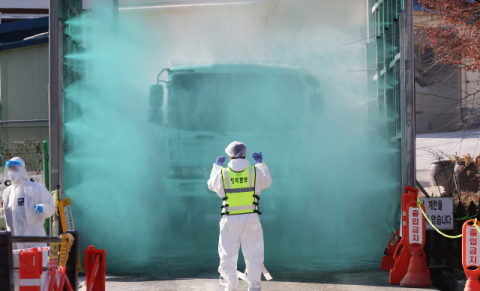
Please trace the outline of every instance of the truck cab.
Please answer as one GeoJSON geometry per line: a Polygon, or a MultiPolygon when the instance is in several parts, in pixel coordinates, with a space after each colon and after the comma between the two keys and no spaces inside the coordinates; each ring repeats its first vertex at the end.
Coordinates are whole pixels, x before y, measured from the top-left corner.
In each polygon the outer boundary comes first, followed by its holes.
{"type": "MultiPolygon", "coordinates": [[[[172,67],[161,71],[157,78],[157,84],[150,87],[150,107],[148,117],[150,123],[156,123],[163,128],[164,144],[163,195],[184,201],[184,206],[190,209],[194,208],[203,219],[215,218],[218,222],[220,215],[220,207],[210,208],[216,203],[212,200],[218,197],[206,187],[213,164],[219,155],[226,155],[224,150],[229,143],[236,140],[246,143],[249,150],[247,158],[254,164],[250,156],[255,151],[264,151],[269,158],[267,163],[278,187],[281,183],[280,177],[288,175],[286,168],[271,162],[275,156],[282,155],[274,146],[285,140],[299,144],[298,129],[304,127],[309,121],[309,116],[304,113],[314,111],[319,115],[323,109],[323,96],[316,92],[319,84],[316,78],[299,68],[271,65],[240,63],[222,63],[201,65],[172,67]],[[168,75],[167,81],[161,79],[163,75],[168,75]]],[[[188,216],[188,221],[192,221],[192,217],[188,216]]]]}

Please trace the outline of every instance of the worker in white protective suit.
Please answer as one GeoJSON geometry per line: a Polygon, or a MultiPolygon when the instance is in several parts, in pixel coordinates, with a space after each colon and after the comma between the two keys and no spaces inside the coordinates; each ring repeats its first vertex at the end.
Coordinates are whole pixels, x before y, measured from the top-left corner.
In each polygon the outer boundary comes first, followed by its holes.
{"type": "MultiPolygon", "coordinates": [[[[7,162],[5,168],[4,180],[10,179],[11,185],[6,188],[3,193],[3,199],[7,230],[11,232],[13,236],[46,236],[44,225],[45,220],[54,214],[55,208],[52,194],[43,185],[36,183],[30,181],[26,170],[25,163],[21,158],[15,157],[7,162]]],[[[37,247],[45,247],[46,243],[12,243],[13,250],[37,247]]],[[[14,272],[15,289],[19,291],[19,277],[18,272],[14,272]]],[[[48,251],[42,252],[44,266],[48,266],[48,251]]],[[[19,255],[14,253],[13,257],[14,267],[19,267],[19,255]]],[[[41,279],[41,286],[44,286],[45,273],[43,273],[41,279]]]]}
{"type": "Polygon", "coordinates": [[[226,169],[222,167],[226,158],[222,156],[218,157],[216,162],[213,166],[208,184],[209,189],[215,192],[222,200],[222,218],[220,222],[220,232],[218,249],[220,258],[220,265],[218,269],[221,277],[221,284],[226,286],[225,291],[237,291],[238,285],[238,276],[249,284],[249,291],[261,291],[261,277],[262,271],[267,281],[271,278],[264,266],[264,249],[263,232],[259,217],[259,193],[271,185],[272,181],[267,165],[262,162],[262,153],[251,155],[257,164],[253,168],[246,159],[247,149],[246,144],[234,141],[224,150],[231,159],[226,169]],[[246,267],[245,275],[237,271],[237,262],[240,245],[245,259],[246,267]]]}

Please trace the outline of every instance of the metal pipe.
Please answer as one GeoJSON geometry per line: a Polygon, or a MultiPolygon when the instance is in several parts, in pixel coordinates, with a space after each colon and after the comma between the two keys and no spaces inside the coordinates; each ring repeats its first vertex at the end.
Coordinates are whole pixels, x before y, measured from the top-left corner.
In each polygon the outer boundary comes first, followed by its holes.
{"type": "Polygon", "coordinates": [[[20,123],[32,123],[45,122],[49,122],[49,119],[35,119],[33,120],[0,120],[0,125],[3,124],[20,123]]]}
{"type": "Polygon", "coordinates": [[[406,167],[406,185],[410,185],[416,187],[415,177],[416,175],[416,153],[416,134],[415,93],[414,70],[414,61],[413,20],[413,0],[406,0],[404,3],[404,46],[403,50],[405,63],[404,64],[405,75],[404,80],[405,107],[406,111],[405,122],[406,129],[405,133],[406,155],[406,159],[405,163],[406,167]]]}
{"type": "MultiPolygon", "coordinates": [[[[43,164],[44,180],[46,188],[50,191],[50,187],[49,185],[50,181],[49,176],[50,178],[49,172],[49,168],[48,159],[49,161],[48,154],[48,141],[43,141],[43,164]]],[[[46,219],[44,224],[46,232],[47,235],[51,235],[50,230],[51,219],[49,218],[47,219],[46,219]]]]}
{"type": "Polygon", "coordinates": [[[59,4],[62,1],[54,0],[50,0],[49,3],[49,149],[50,157],[49,161],[51,174],[50,175],[50,185],[51,189],[59,189],[59,198],[61,198],[60,181],[59,177],[60,163],[60,145],[61,141],[60,137],[61,123],[60,113],[61,91],[61,59],[62,55],[61,50],[61,20],[59,17],[59,4]]]}
{"type": "Polygon", "coordinates": [[[61,241],[60,237],[56,237],[38,236],[12,236],[12,243],[20,243],[18,242],[25,243],[44,243],[61,242],[61,241]]]}
{"type": "Polygon", "coordinates": [[[416,183],[418,187],[424,194],[426,198],[431,198],[426,191],[418,181],[416,179],[416,183]]]}
{"type": "Polygon", "coordinates": [[[402,183],[404,187],[410,185],[416,187],[415,177],[416,165],[415,166],[416,134],[415,129],[416,123],[414,70],[413,14],[413,0],[404,1],[403,9],[400,14],[400,37],[401,59],[400,81],[401,83],[401,107],[402,129],[402,183]]]}
{"type": "Polygon", "coordinates": [[[12,237],[11,232],[5,231],[0,231],[0,286],[0,290],[4,290],[13,291],[13,284],[14,286],[13,279],[13,263],[12,244],[12,240],[11,242],[12,237]]]}
{"type": "Polygon", "coordinates": [[[50,183],[49,162],[49,155],[48,148],[49,150],[49,145],[48,141],[43,141],[43,169],[45,177],[45,185],[48,190],[50,190],[50,183]]]}
{"type": "MultiPolygon", "coordinates": [[[[49,271],[49,268],[47,267],[42,267],[42,270],[45,271],[49,271]]],[[[14,267],[13,270],[19,270],[19,267],[14,267]]]]}

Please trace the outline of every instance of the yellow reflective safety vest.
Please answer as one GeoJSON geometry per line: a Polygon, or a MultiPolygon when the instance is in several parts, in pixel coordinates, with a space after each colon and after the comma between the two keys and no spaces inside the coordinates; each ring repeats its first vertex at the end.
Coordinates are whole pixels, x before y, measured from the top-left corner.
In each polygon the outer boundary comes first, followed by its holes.
{"type": "Polygon", "coordinates": [[[258,204],[260,198],[255,193],[255,184],[256,170],[254,166],[250,166],[240,172],[236,172],[228,168],[222,168],[222,175],[224,186],[224,191],[226,197],[222,198],[222,215],[231,215],[252,213],[256,213],[260,214],[258,204]]]}

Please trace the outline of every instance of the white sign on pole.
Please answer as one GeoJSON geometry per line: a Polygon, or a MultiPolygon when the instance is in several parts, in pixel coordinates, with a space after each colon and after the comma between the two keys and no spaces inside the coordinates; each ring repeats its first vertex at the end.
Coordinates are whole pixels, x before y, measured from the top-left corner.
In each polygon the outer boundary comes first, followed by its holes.
{"type": "Polygon", "coordinates": [[[75,230],[75,228],[74,223],[72,210],[71,205],[69,205],[64,207],[64,211],[67,224],[67,230],[75,230]]]}
{"type": "Polygon", "coordinates": [[[480,252],[478,249],[478,231],[475,226],[473,226],[467,225],[466,230],[466,250],[464,250],[465,257],[465,261],[467,265],[467,267],[474,266],[479,267],[480,265],[480,252]]]}
{"type": "MultiPolygon", "coordinates": [[[[426,214],[429,219],[436,228],[440,230],[454,230],[453,209],[453,198],[420,198],[424,205],[426,214]]],[[[433,230],[432,226],[427,220],[426,225],[426,230],[433,230]]]]}
{"type": "Polygon", "coordinates": [[[409,207],[409,214],[408,219],[409,219],[408,223],[409,227],[409,244],[422,244],[423,240],[423,232],[422,215],[423,215],[418,207],[409,207]]]}

